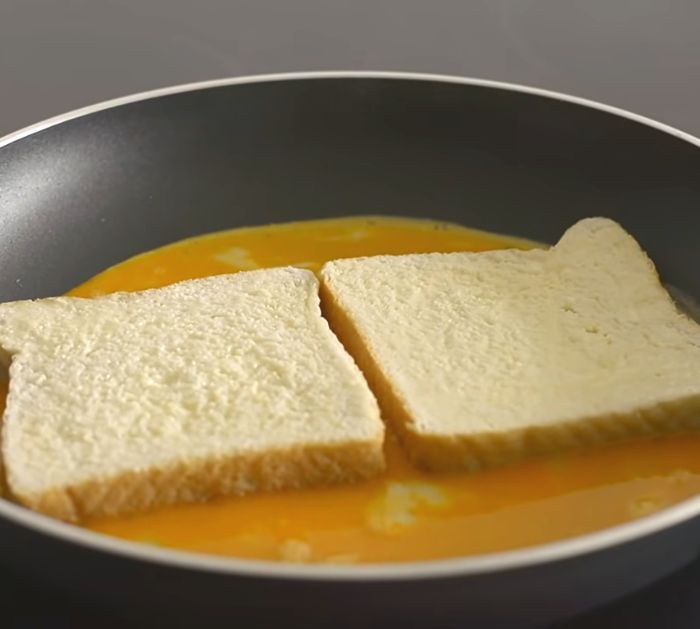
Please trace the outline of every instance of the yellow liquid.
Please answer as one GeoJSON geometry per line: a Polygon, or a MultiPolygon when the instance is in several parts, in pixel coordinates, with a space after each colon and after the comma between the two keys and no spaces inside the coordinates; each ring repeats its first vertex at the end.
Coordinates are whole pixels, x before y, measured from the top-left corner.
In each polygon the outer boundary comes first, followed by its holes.
{"type": "MultiPolygon", "coordinates": [[[[639,517],[700,492],[700,436],[685,436],[593,449],[475,474],[432,475],[412,468],[391,434],[387,437],[388,470],[380,478],[356,485],[231,498],[207,504],[172,506],[133,516],[89,521],[89,529],[122,538],[195,551],[239,557],[337,563],[410,561],[484,553],[547,542],[588,532],[639,517]]],[[[140,290],[190,278],[255,268],[293,264],[316,270],[324,261],[340,257],[409,252],[480,250],[508,247],[529,247],[532,243],[477,232],[456,226],[407,219],[349,218],[235,230],[192,239],[136,257],[108,270],[72,291],[71,295],[94,296],[118,290],[140,290]]]]}

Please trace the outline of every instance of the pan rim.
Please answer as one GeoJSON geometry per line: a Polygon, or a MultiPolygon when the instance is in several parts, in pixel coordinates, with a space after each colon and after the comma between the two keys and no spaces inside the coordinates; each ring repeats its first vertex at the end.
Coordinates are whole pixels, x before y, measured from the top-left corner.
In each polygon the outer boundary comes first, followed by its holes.
{"type": "MultiPolygon", "coordinates": [[[[681,524],[700,515],[700,494],[659,512],[640,519],[584,535],[540,545],[487,554],[426,561],[348,566],[287,564],[279,562],[231,558],[152,546],[111,537],[61,522],[0,499],[0,517],[18,525],[59,540],[91,550],[132,560],[149,562],[168,567],[247,577],[298,580],[322,580],[344,582],[419,580],[460,577],[527,568],[598,552],[635,541],[681,524]]],[[[0,149],[29,136],[62,123],[101,111],[140,101],[199,90],[245,84],[315,79],[388,79],[448,83],[518,92],[552,99],[597,110],[642,124],[680,139],[700,148],[700,138],[672,126],[618,107],[581,97],[541,88],[506,82],[449,75],[388,71],[349,71],[345,70],[279,73],[217,79],[188,83],[141,92],[100,102],[55,116],[0,137],[0,149]]]]}
{"type": "Polygon", "coordinates": [[[106,100],[71,110],[29,125],[0,137],[0,148],[31,135],[65,122],[105,110],[133,103],[171,95],[233,85],[317,79],[389,79],[447,83],[506,90],[548,98],[582,106],[619,116],[669,134],[694,145],[700,147],[700,138],[674,126],[634,112],[626,109],[584,97],[539,87],[504,81],[444,74],[418,73],[403,71],[365,71],[339,70],[337,71],[306,71],[262,74],[197,81],[148,90],[106,100]]]}

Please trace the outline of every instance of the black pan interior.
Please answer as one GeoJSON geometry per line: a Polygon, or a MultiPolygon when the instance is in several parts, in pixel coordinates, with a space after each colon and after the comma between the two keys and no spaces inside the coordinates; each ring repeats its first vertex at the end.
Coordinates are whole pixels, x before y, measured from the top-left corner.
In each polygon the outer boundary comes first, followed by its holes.
{"type": "Polygon", "coordinates": [[[350,214],[390,214],[447,219],[482,228],[553,242],[577,218],[602,214],[620,220],[646,247],[667,279],[696,296],[700,295],[700,246],[700,151],[696,146],[649,126],[602,111],[546,97],[496,88],[439,82],[370,78],[329,78],[230,85],[145,100],[93,113],[44,130],[0,148],[0,300],[59,294],[102,269],[129,256],[187,236],[243,225],[350,214]]]}

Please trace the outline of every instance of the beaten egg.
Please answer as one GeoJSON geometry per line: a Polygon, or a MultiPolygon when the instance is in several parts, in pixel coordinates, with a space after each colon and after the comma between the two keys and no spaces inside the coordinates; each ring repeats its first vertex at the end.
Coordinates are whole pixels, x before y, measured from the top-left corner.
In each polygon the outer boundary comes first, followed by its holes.
{"type": "MultiPolygon", "coordinates": [[[[673,504],[700,491],[700,436],[687,435],[604,447],[565,454],[473,474],[440,474],[423,472],[412,467],[390,431],[386,440],[387,469],[381,477],[355,485],[301,490],[224,499],[209,503],[171,506],[132,516],[86,521],[88,529],[124,539],[192,551],[245,558],[326,563],[362,563],[414,561],[487,553],[548,542],[589,532],[638,518],[673,504]]],[[[536,244],[438,222],[378,217],[351,217],[231,230],[186,240],[140,255],[107,270],[68,293],[75,296],[91,297],[121,290],[135,291],[208,275],[291,264],[317,271],[324,261],[343,257],[440,251],[478,251],[508,247],[529,248],[536,244]]],[[[4,402],[5,388],[0,389],[0,411],[4,402]]]]}

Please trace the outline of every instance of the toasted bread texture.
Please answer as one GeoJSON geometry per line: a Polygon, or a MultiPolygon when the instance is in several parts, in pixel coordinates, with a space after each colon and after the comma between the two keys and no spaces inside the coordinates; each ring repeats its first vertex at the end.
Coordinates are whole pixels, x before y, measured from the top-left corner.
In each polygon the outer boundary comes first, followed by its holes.
{"type": "Polygon", "coordinates": [[[317,279],[311,272],[290,267],[193,280],[138,293],[121,293],[90,299],[64,297],[0,304],[0,356],[9,367],[10,385],[3,425],[2,451],[11,495],[26,506],[64,520],[79,521],[91,516],[115,515],[182,501],[203,501],[222,496],[353,481],[371,476],[383,470],[383,426],[376,401],[361,373],[320,314],[317,279]]]}
{"type": "Polygon", "coordinates": [[[385,418],[393,423],[413,461],[432,470],[478,469],[558,450],[700,428],[700,326],[679,312],[660,282],[653,264],[637,243],[620,225],[608,219],[594,218],[576,223],[551,249],[387,256],[339,260],[327,263],[321,271],[323,308],[337,334],[362,368],[379,401],[385,418]]]}

